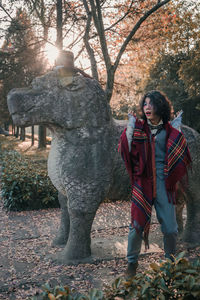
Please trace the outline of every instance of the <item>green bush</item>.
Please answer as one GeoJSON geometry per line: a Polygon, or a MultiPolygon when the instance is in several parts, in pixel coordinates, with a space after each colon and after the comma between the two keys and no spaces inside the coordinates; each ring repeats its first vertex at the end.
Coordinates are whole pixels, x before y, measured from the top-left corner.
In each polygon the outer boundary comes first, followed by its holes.
{"type": "Polygon", "coordinates": [[[61,287],[63,286],[57,286],[53,288],[51,287],[47,284],[46,284],[41,288],[45,291],[38,297],[33,297],[32,300],[40,300],[38,299],[47,300],[57,300],[55,299],[64,300],[101,300],[105,299],[103,295],[103,292],[96,289],[91,289],[88,294],[87,296],[80,293],[74,292],[76,291],[71,292],[69,288],[67,286],[61,287]]]}
{"type": "Polygon", "coordinates": [[[59,207],[57,191],[52,184],[47,174],[46,160],[34,160],[28,157],[22,156],[17,151],[12,150],[8,151],[2,151],[0,157],[2,169],[1,172],[1,184],[2,196],[4,207],[8,210],[16,211],[25,210],[46,208],[55,207],[59,207]]]}
{"type": "MultiPolygon", "coordinates": [[[[109,300],[122,299],[131,300],[135,299],[142,300],[142,299],[149,300],[161,300],[174,299],[185,300],[200,299],[200,259],[190,262],[185,258],[183,258],[185,252],[182,252],[174,261],[168,260],[158,263],[160,264],[153,263],[150,265],[150,269],[146,270],[142,273],[139,273],[129,281],[122,277],[115,280],[111,286],[106,288],[103,292],[93,288],[88,295],[71,293],[68,287],[59,287],[51,288],[47,283],[43,288],[44,292],[39,299],[45,300],[49,299],[53,300],[57,299],[68,300],[81,300],[85,299],[90,300],[109,300]]],[[[34,297],[33,299],[37,300],[38,298],[34,297]]]]}
{"type": "Polygon", "coordinates": [[[118,296],[120,298],[128,300],[136,299],[143,300],[141,299],[150,300],[154,299],[158,300],[177,299],[185,300],[200,299],[200,259],[190,262],[185,258],[183,258],[185,252],[182,252],[174,261],[168,260],[164,261],[159,264],[153,263],[150,265],[150,269],[147,270],[142,273],[138,273],[132,280],[128,281],[122,278],[116,279],[111,288],[106,291],[106,295],[105,299],[111,300],[118,296]]]}

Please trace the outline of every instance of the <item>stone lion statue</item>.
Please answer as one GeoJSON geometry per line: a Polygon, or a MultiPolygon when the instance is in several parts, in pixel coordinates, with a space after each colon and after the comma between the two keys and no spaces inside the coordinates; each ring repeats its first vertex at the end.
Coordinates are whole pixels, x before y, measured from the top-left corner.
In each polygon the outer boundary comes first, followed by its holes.
{"type": "MultiPolygon", "coordinates": [[[[93,79],[74,72],[65,74],[57,68],[43,76],[35,78],[30,87],[11,90],[8,95],[8,107],[14,123],[19,126],[44,125],[52,131],[52,142],[48,160],[48,175],[59,192],[59,199],[62,212],[60,230],[53,244],[66,244],[62,254],[63,259],[66,263],[76,260],[83,260],[91,255],[91,239],[90,235],[92,223],[99,205],[106,198],[113,199],[128,199],[130,182],[122,160],[117,150],[120,135],[126,125],[126,121],[117,121],[112,118],[110,108],[107,102],[105,93],[98,82],[93,79]]],[[[198,168],[200,157],[200,135],[191,128],[183,126],[183,131],[188,141],[193,159],[193,173],[190,174],[189,183],[187,210],[188,214],[185,235],[185,239],[192,242],[199,241],[200,231],[200,196],[199,189],[200,179],[198,168]]]]}

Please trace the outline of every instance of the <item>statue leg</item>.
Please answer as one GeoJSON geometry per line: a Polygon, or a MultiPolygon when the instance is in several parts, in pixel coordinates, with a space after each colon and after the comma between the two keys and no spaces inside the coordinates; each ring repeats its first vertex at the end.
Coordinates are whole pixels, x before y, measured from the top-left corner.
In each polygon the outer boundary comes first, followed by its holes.
{"type": "Polygon", "coordinates": [[[198,190],[197,189],[196,193],[191,192],[191,191],[187,194],[188,198],[188,201],[186,202],[187,212],[187,219],[185,229],[183,234],[183,238],[185,242],[196,245],[197,243],[199,246],[200,242],[199,238],[200,236],[200,198],[198,190]]]}
{"type": "Polygon", "coordinates": [[[100,204],[105,197],[105,193],[103,190],[104,186],[96,185],[92,182],[88,183],[81,182],[72,182],[70,186],[68,183],[66,194],[67,192],[68,199],[68,210],[70,221],[70,225],[69,236],[65,247],[62,253],[58,254],[58,260],[60,260],[64,263],[70,264],[91,261],[91,229],[94,218],[97,210],[100,204]]]}
{"type": "Polygon", "coordinates": [[[96,210],[88,212],[84,212],[80,210],[70,210],[69,208],[70,222],[70,228],[69,237],[66,245],[62,254],[62,261],[66,263],[69,263],[73,261],[77,261],[77,260],[81,262],[83,259],[88,258],[91,256],[91,235],[90,237],[92,224],[96,213],[96,210]]]}
{"type": "Polygon", "coordinates": [[[61,210],[61,216],[60,227],[56,237],[53,241],[52,245],[55,246],[60,245],[64,245],[66,244],[68,239],[70,226],[70,222],[68,210],[67,201],[68,201],[66,196],[65,196],[59,192],[58,195],[58,199],[60,204],[61,210]]]}
{"type": "Polygon", "coordinates": [[[180,204],[179,202],[176,206],[176,218],[178,226],[178,233],[180,236],[183,232],[183,215],[184,203],[180,204]]]}
{"type": "Polygon", "coordinates": [[[183,211],[185,203],[187,198],[185,193],[183,189],[179,183],[178,186],[176,197],[176,207],[175,205],[176,211],[176,218],[178,226],[178,234],[181,235],[182,235],[184,227],[183,224],[183,211]]]}

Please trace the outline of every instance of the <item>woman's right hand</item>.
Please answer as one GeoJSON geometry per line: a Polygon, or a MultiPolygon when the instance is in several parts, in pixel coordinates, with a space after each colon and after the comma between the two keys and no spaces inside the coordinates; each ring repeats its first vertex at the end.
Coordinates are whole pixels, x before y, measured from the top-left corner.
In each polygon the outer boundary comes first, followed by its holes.
{"type": "Polygon", "coordinates": [[[181,129],[182,117],[183,111],[181,110],[179,111],[175,114],[175,115],[174,119],[171,121],[170,122],[172,126],[173,127],[178,130],[180,131],[181,129]]]}
{"type": "Polygon", "coordinates": [[[128,116],[129,118],[134,117],[136,120],[136,113],[134,111],[130,111],[129,113],[128,111],[128,116]]]}

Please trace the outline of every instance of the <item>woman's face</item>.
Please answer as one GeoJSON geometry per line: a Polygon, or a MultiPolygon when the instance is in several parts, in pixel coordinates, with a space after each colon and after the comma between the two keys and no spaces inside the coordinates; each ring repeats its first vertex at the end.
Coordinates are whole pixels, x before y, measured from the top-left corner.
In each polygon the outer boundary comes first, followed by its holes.
{"type": "Polygon", "coordinates": [[[151,104],[151,100],[148,96],[147,98],[145,98],[143,106],[143,110],[145,115],[147,119],[151,121],[151,123],[156,125],[157,124],[158,124],[160,120],[160,116],[159,116],[155,114],[153,105],[151,104]]]}

